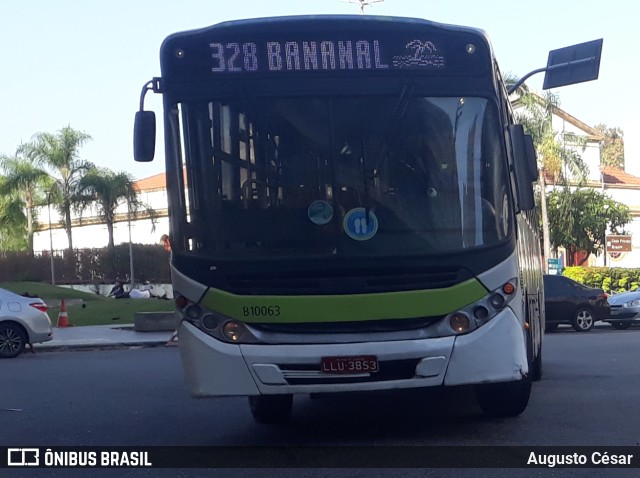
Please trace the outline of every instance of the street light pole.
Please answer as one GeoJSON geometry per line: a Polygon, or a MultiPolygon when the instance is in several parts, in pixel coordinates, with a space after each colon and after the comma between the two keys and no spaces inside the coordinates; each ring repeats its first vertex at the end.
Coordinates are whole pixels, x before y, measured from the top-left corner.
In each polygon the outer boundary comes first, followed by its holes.
{"type": "Polygon", "coordinates": [[[52,234],[51,215],[51,193],[49,190],[47,194],[48,210],[49,235],[50,241],[50,258],[51,280],[51,284],[55,286],[55,275],[54,260],[53,253],[54,255],[53,246],[52,234]]]}
{"type": "MultiPolygon", "coordinates": [[[[603,263],[604,267],[607,267],[607,224],[605,224],[605,235],[604,246],[603,263]]],[[[608,217],[608,214],[607,214],[609,206],[610,205],[606,204],[603,207],[605,215],[605,217],[608,217]]],[[[604,181],[603,184],[604,186],[604,181]]]]}
{"type": "Polygon", "coordinates": [[[349,3],[359,3],[360,9],[360,14],[364,15],[364,7],[369,6],[373,3],[377,3],[385,1],[383,0],[343,0],[341,1],[345,1],[349,3]]]}
{"type": "Polygon", "coordinates": [[[130,267],[130,281],[131,289],[135,288],[134,287],[134,273],[133,250],[132,244],[131,221],[131,205],[129,200],[127,200],[128,212],[128,221],[129,243],[130,267]]]}

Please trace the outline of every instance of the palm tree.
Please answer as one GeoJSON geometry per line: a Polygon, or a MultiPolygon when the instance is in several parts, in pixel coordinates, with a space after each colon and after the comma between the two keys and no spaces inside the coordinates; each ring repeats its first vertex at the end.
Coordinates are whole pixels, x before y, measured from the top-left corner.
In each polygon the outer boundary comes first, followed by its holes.
{"type": "Polygon", "coordinates": [[[585,148],[586,141],[574,134],[568,133],[561,135],[553,129],[552,122],[554,112],[559,106],[559,97],[551,92],[546,92],[542,96],[523,89],[519,99],[514,103],[517,107],[520,103],[523,107],[515,113],[516,120],[524,126],[526,132],[532,136],[537,151],[540,169],[546,173],[552,180],[554,184],[566,184],[571,180],[580,184],[584,182],[588,175],[588,169],[581,157],[574,148],[585,148]]]}
{"type": "Polygon", "coordinates": [[[38,164],[48,167],[57,172],[57,207],[60,214],[63,218],[65,230],[68,238],[69,251],[73,251],[72,230],[72,220],[71,211],[76,187],[83,173],[91,166],[89,162],[79,159],[79,150],[91,137],[85,133],[66,126],[55,134],[47,133],[39,133],[35,135],[32,142],[21,146],[18,151],[24,154],[30,159],[38,164]]]}
{"type": "Polygon", "coordinates": [[[27,249],[30,255],[33,256],[33,238],[35,226],[35,209],[39,204],[39,194],[42,189],[47,187],[52,181],[47,172],[36,167],[31,161],[17,156],[11,157],[2,156],[0,159],[0,167],[5,173],[4,179],[0,185],[0,195],[7,195],[16,194],[24,207],[26,219],[26,227],[27,249]]]}
{"type": "MultiPolygon", "coordinates": [[[[17,193],[14,192],[9,194],[0,194],[0,250],[5,251],[9,250],[18,251],[22,251],[27,248],[26,227],[27,220],[25,214],[24,203],[17,193]]],[[[5,177],[0,176],[0,189],[5,190],[7,181],[5,177]]]]}
{"type": "Polygon", "coordinates": [[[74,200],[80,212],[92,206],[96,207],[98,214],[107,226],[109,239],[107,247],[111,250],[115,249],[113,229],[116,218],[116,210],[122,204],[127,203],[129,213],[136,217],[141,210],[145,210],[154,222],[155,213],[138,198],[133,179],[129,173],[123,172],[116,173],[106,168],[92,166],[79,181],[74,200]]]}
{"type": "Polygon", "coordinates": [[[561,137],[553,129],[552,121],[554,112],[559,107],[559,97],[548,91],[542,96],[530,91],[525,85],[517,90],[517,99],[513,101],[514,107],[523,106],[515,112],[516,121],[523,124],[526,132],[532,136],[538,159],[540,196],[541,200],[541,216],[543,232],[543,248],[545,258],[550,258],[551,249],[549,225],[546,196],[546,178],[550,177],[555,185],[559,183],[563,184],[567,187],[571,178],[574,182],[581,184],[586,180],[588,173],[588,168],[574,147],[585,147],[585,142],[574,135],[565,135],[561,137]]]}

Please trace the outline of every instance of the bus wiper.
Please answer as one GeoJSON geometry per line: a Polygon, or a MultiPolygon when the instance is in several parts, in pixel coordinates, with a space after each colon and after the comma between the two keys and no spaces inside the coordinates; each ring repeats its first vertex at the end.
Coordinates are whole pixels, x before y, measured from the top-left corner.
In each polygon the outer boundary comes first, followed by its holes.
{"type": "Polygon", "coordinates": [[[391,116],[392,126],[392,133],[397,129],[399,121],[405,114],[413,95],[414,89],[415,91],[415,86],[408,83],[404,83],[403,87],[397,101],[395,105],[391,116]]]}
{"type": "Polygon", "coordinates": [[[394,106],[389,119],[389,126],[386,134],[382,134],[383,144],[374,168],[373,167],[374,176],[380,169],[381,163],[384,159],[386,155],[386,147],[387,143],[383,138],[390,138],[391,142],[396,136],[401,124],[401,120],[405,115],[414,94],[415,89],[415,85],[405,82],[394,106]]]}

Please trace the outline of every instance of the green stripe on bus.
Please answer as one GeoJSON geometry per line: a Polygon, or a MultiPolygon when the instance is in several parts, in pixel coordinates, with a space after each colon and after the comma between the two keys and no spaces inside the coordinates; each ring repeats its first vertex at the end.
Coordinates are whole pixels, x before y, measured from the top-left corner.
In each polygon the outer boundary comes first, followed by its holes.
{"type": "Polygon", "coordinates": [[[445,315],[464,307],[484,297],[488,291],[474,278],[451,287],[438,289],[367,294],[284,296],[245,296],[237,295],[213,288],[209,289],[201,301],[202,305],[227,317],[250,323],[297,323],[320,322],[338,322],[391,319],[398,318],[413,318],[445,315]]]}

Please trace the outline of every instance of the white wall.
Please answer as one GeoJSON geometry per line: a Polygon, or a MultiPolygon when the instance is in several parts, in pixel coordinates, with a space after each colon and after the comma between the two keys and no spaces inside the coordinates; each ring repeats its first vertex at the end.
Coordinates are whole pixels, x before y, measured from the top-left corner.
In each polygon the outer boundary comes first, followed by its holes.
{"type": "MultiPolygon", "coordinates": [[[[51,250],[50,243],[52,239],[54,251],[68,248],[68,240],[65,230],[59,225],[60,217],[55,209],[51,207],[51,218],[49,222],[49,212],[47,207],[42,207],[38,212],[39,223],[46,228],[34,234],[34,252],[51,250]],[[50,232],[48,226],[50,222],[54,226],[50,232]]],[[[169,233],[169,226],[168,217],[164,216],[156,219],[155,231],[151,219],[137,220],[131,220],[131,242],[141,244],[159,244],[161,235],[169,233]]],[[[95,224],[93,225],[77,226],[72,229],[72,236],[74,248],[100,248],[108,246],[108,232],[105,224],[95,224]]],[[[153,191],[143,191],[139,196],[140,200],[156,210],[167,210],[167,195],[165,190],[155,190],[153,191]]],[[[129,230],[127,220],[114,223],[114,241],[115,245],[129,242],[129,230]]],[[[97,215],[96,211],[88,209],[81,214],[84,221],[97,215]]],[[[116,214],[127,215],[127,206],[125,202],[116,209],[116,214]]]]}
{"type": "MultiPolygon", "coordinates": [[[[579,147],[573,148],[587,166],[589,171],[587,180],[599,182],[601,180],[600,173],[600,158],[601,154],[599,141],[588,141],[585,148],[579,147]]],[[[560,134],[572,134],[584,138],[587,136],[585,132],[562,118],[554,115],[552,118],[552,123],[554,130],[560,134]]]]}
{"type": "MultiPolygon", "coordinates": [[[[155,232],[153,230],[151,220],[147,219],[138,221],[131,221],[131,242],[138,244],[158,244],[162,235],[169,233],[169,225],[167,216],[156,220],[155,232]]],[[[73,228],[72,235],[74,248],[102,248],[108,246],[108,234],[106,225],[101,224],[73,228]]],[[[119,222],[114,225],[114,241],[115,245],[129,242],[128,222],[119,222]]],[[[68,244],[66,233],[61,227],[51,231],[53,242],[53,250],[67,249],[68,244]]],[[[50,250],[49,230],[39,231],[34,236],[34,251],[50,250]]]]}

